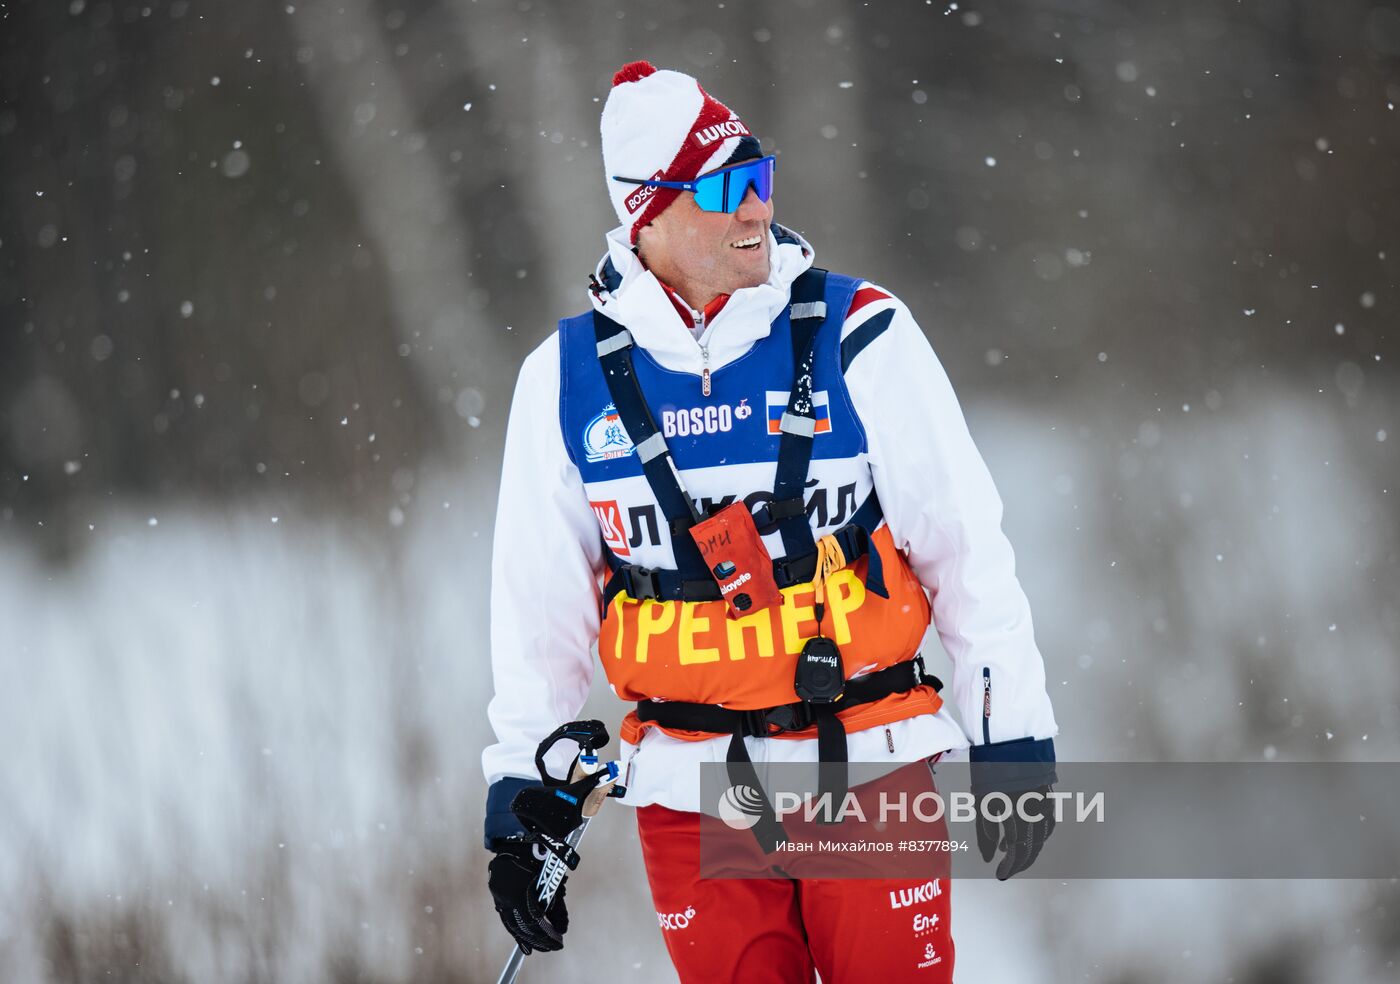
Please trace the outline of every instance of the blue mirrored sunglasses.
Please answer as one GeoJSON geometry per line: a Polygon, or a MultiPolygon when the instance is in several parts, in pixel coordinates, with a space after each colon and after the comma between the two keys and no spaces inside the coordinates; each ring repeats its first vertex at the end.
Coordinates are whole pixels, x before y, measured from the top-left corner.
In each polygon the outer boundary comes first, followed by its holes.
{"type": "Polygon", "coordinates": [[[670,181],[613,176],[611,180],[651,187],[666,188],[692,192],[697,206],[704,211],[730,213],[735,212],[746,196],[748,188],[752,187],[762,202],[768,202],[772,196],[776,159],[770,155],[758,159],[747,161],[706,174],[692,181],[670,181]]]}

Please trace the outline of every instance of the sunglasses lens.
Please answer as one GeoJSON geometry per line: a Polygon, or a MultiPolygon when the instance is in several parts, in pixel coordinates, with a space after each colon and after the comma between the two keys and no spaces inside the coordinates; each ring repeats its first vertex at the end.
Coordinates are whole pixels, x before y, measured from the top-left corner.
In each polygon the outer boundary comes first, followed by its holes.
{"type": "Polygon", "coordinates": [[[767,202],[772,196],[775,161],[771,158],[763,158],[697,179],[694,197],[697,206],[703,211],[734,213],[746,196],[749,187],[753,187],[761,201],[767,202]]]}
{"type": "Polygon", "coordinates": [[[767,202],[770,198],[772,193],[774,162],[771,158],[763,158],[745,164],[731,171],[727,191],[724,211],[731,213],[738,209],[747,195],[749,187],[753,187],[760,201],[767,202]]]}
{"type": "Polygon", "coordinates": [[[724,211],[724,191],[728,175],[725,171],[699,178],[696,182],[694,197],[695,203],[702,211],[717,212],[724,211]]]}
{"type": "Polygon", "coordinates": [[[775,161],[770,158],[756,162],[755,173],[753,177],[753,186],[760,200],[765,203],[769,201],[772,195],[775,166],[775,161]]]}

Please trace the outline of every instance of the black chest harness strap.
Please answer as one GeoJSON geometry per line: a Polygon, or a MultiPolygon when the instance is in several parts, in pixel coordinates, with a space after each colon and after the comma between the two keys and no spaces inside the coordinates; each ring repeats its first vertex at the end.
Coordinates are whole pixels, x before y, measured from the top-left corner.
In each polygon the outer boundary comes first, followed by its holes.
{"type": "MultiPolygon", "coordinates": [[[[699,577],[687,578],[677,569],[658,569],[632,564],[624,564],[610,550],[606,555],[612,574],[604,588],[603,603],[605,610],[619,592],[624,591],[635,600],[675,600],[696,602],[721,600],[722,596],[714,579],[702,570],[699,577]]],[[[868,590],[887,599],[889,593],[884,583],[882,561],[878,552],[870,548],[870,530],[877,528],[883,516],[878,499],[873,491],[847,524],[832,534],[848,559],[868,556],[868,564],[865,584],[868,590]]],[[[814,544],[811,550],[795,557],[772,561],[775,580],[779,588],[811,582],[815,576],[818,556],[814,544]]]]}
{"type": "MultiPolygon", "coordinates": [[[[839,815],[847,787],[844,765],[847,760],[846,734],[836,712],[880,700],[927,683],[940,692],[943,684],[937,677],[925,673],[922,656],[847,681],[841,700],[835,703],[812,703],[800,701],[771,708],[749,711],[734,710],[718,705],[665,701],[642,701],[636,706],[639,720],[675,729],[733,734],[726,756],[731,784],[745,783],[762,791],[743,740],[747,737],[773,738],[786,732],[800,731],[815,723],[817,730],[820,796],[830,795],[828,815],[839,815]]],[[[758,835],[768,851],[766,837],[758,835]]]]}
{"type": "MultiPolygon", "coordinates": [[[[594,321],[598,356],[606,385],[668,528],[677,568],[669,570],[626,564],[604,547],[612,574],[604,590],[604,610],[623,589],[635,600],[719,601],[721,594],[688,530],[704,517],[686,487],[641,388],[632,359],[633,338],[626,328],[595,310],[594,321]]],[[[813,580],[819,555],[802,499],[816,432],[813,380],[816,336],[828,313],[824,298],[827,272],[813,267],[793,282],[789,306],[794,372],[789,401],[781,420],[773,496],[753,512],[760,534],[780,533],[785,557],[772,561],[779,589],[813,580]]],[[[925,681],[918,658],[848,682],[840,701],[826,705],[803,701],[755,711],[737,711],[715,705],[671,701],[638,703],[638,718],[670,728],[732,734],[727,756],[731,783],[748,785],[761,793],[762,786],[745,747],[744,737],[768,737],[816,724],[821,763],[846,763],[846,734],[835,712],[909,690],[925,681]]],[[[882,512],[873,490],[846,525],[834,533],[849,563],[867,556],[866,589],[888,599],[879,553],[871,547],[870,534],[881,522],[882,512]]],[[[767,852],[787,838],[766,797],[762,796],[764,812],[753,831],[767,852]]],[[[831,793],[836,807],[845,796],[845,774],[821,769],[821,794],[831,793]]]]}

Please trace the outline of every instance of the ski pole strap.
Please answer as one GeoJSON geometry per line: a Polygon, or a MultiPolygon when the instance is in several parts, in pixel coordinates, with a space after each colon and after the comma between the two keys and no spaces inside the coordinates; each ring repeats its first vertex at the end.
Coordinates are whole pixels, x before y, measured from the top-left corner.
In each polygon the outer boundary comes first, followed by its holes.
{"type": "Polygon", "coordinates": [[[521,789],[514,797],[511,808],[528,834],[537,834],[556,842],[562,842],[584,819],[584,807],[589,795],[602,783],[614,781],[617,777],[616,767],[597,771],[568,784],[548,786],[528,786],[521,789]]]}
{"type": "Polygon", "coordinates": [[[528,836],[526,840],[531,843],[538,842],[553,856],[570,871],[576,870],[581,859],[577,851],[565,841],[558,841],[539,833],[528,836]]]}
{"type": "Polygon", "coordinates": [[[549,787],[564,786],[571,781],[574,766],[578,764],[580,755],[591,753],[608,744],[610,738],[605,724],[601,720],[589,719],[563,724],[543,740],[537,747],[535,763],[542,782],[549,787]],[[545,758],[557,743],[567,739],[575,742],[580,750],[563,779],[557,778],[550,774],[545,763],[545,758]]]}

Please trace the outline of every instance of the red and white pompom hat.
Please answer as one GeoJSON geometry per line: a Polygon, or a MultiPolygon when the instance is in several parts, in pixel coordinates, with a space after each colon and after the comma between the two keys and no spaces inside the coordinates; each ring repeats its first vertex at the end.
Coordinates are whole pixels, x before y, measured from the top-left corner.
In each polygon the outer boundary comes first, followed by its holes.
{"type": "Polygon", "coordinates": [[[616,73],[601,118],[601,140],[609,195],[621,224],[629,227],[631,242],[636,243],[639,230],[658,216],[682,193],[676,190],[612,181],[613,176],[679,181],[688,181],[727,162],[750,131],[735,113],[705,92],[696,79],[677,71],[658,70],[646,61],[627,64],[616,73]]]}

